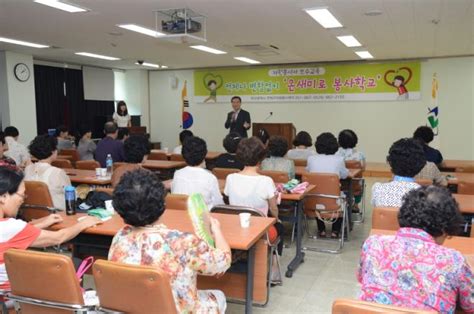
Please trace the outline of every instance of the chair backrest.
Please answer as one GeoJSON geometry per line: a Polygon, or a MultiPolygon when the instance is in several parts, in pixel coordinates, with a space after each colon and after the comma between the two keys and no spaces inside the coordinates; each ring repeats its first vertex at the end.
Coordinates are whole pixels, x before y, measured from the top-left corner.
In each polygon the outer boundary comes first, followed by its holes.
{"type": "Polygon", "coordinates": [[[467,194],[474,195],[474,183],[472,182],[459,182],[457,192],[459,194],[467,194]]]}
{"type": "Polygon", "coordinates": [[[298,166],[305,167],[307,166],[307,160],[305,159],[293,159],[294,163],[294,164],[297,168],[298,166]]]}
{"type": "Polygon", "coordinates": [[[77,161],[76,164],[75,163],[77,169],[90,170],[94,170],[97,168],[101,168],[101,167],[100,163],[94,160],[85,160],[81,161],[77,161]]]}
{"type": "Polygon", "coordinates": [[[51,165],[58,168],[65,169],[73,169],[73,165],[72,165],[71,161],[64,159],[57,159],[53,161],[52,161],[51,165]]]}
{"type": "MultiPolygon", "coordinates": [[[[5,264],[13,295],[41,300],[71,304],[84,305],[84,301],[71,258],[64,255],[26,250],[10,249],[5,252],[5,264]]],[[[48,314],[73,313],[70,311],[43,307],[21,303],[21,313],[48,314]]]]}
{"type": "Polygon", "coordinates": [[[122,176],[127,172],[142,168],[140,164],[130,164],[126,163],[122,165],[115,169],[114,169],[111,180],[111,184],[113,188],[119,183],[122,176]]]}
{"type": "Polygon", "coordinates": [[[173,154],[170,156],[170,160],[173,161],[185,161],[183,156],[180,154],[173,154]]]}
{"type": "Polygon", "coordinates": [[[395,207],[374,207],[372,213],[372,229],[377,229],[392,230],[396,231],[400,228],[399,224],[398,219],[399,208],[395,207]]]}
{"type": "Polygon", "coordinates": [[[149,154],[147,159],[150,160],[168,160],[168,157],[166,153],[164,152],[153,152],[149,154]]]}
{"type": "Polygon", "coordinates": [[[289,176],[287,172],[283,171],[276,171],[262,170],[258,170],[258,172],[262,175],[263,175],[271,177],[275,184],[280,183],[287,183],[289,180],[289,176]]]}
{"type": "Polygon", "coordinates": [[[123,165],[125,165],[128,163],[124,162],[114,162],[113,165],[113,170],[115,170],[119,167],[123,165]]]}
{"type": "Polygon", "coordinates": [[[58,155],[66,155],[71,156],[71,161],[73,164],[77,161],[81,159],[80,158],[79,154],[76,149],[63,149],[58,152],[58,155]]]}
{"type": "Polygon", "coordinates": [[[157,313],[177,313],[169,279],[166,273],[153,267],[145,266],[128,265],[104,260],[97,260],[93,266],[93,272],[97,293],[100,300],[101,307],[106,309],[124,312],[128,314],[157,313]]]}
{"type": "Polygon", "coordinates": [[[39,181],[25,181],[25,194],[27,197],[24,202],[21,209],[21,215],[24,220],[29,221],[33,219],[41,218],[50,215],[48,208],[53,208],[54,206],[50,192],[48,187],[46,183],[39,181]]]}
{"type": "Polygon", "coordinates": [[[317,196],[312,196],[312,194],[319,194],[335,196],[340,196],[341,192],[340,184],[340,180],[339,176],[335,174],[325,173],[304,173],[302,177],[302,181],[316,186],[307,197],[304,204],[305,213],[310,217],[314,217],[315,213],[315,209],[327,210],[328,211],[334,210],[338,210],[341,206],[337,199],[321,197],[317,196]]]}
{"type": "Polygon", "coordinates": [[[222,204],[224,205],[217,205],[213,207],[210,211],[214,213],[228,214],[237,215],[241,213],[250,213],[252,217],[253,216],[261,217],[265,217],[265,215],[260,211],[251,207],[243,206],[230,205],[226,205],[222,204]]]}
{"type": "Polygon", "coordinates": [[[361,161],[352,160],[349,160],[345,161],[346,168],[351,169],[363,169],[364,171],[365,167],[362,165],[361,161]]]}
{"type": "Polygon", "coordinates": [[[474,166],[467,166],[463,167],[455,168],[455,172],[461,172],[470,173],[474,173],[474,166]]]}
{"type": "Polygon", "coordinates": [[[225,180],[229,174],[240,172],[240,169],[232,168],[223,168],[215,167],[212,169],[212,173],[217,177],[217,179],[225,180]]]}
{"type": "Polygon", "coordinates": [[[188,195],[180,194],[172,194],[170,193],[166,195],[165,202],[166,209],[187,210],[187,207],[188,195]]]}
{"type": "Polygon", "coordinates": [[[338,299],[333,302],[332,309],[332,314],[377,314],[381,313],[400,314],[429,314],[438,313],[435,311],[424,310],[418,309],[414,309],[395,306],[384,305],[371,302],[349,299],[338,299]]]}
{"type": "Polygon", "coordinates": [[[433,180],[429,179],[423,179],[419,178],[415,180],[415,182],[422,186],[426,186],[433,185],[433,180]]]}

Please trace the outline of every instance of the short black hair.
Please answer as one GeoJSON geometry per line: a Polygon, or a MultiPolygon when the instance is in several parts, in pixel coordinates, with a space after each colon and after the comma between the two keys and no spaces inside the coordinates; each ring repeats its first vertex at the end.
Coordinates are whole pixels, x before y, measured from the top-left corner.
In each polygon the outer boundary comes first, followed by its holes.
{"type": "Polygon", "coordinates": [[[119,140],[123,140],[125,136],[128,136],[129,134],[129,129],[127,128],[119,128],[118,131],[117,139],[119,140]]]}
{"type": "Polygon", "coordinates": [[[58,141],[55,137],[51,137],[47,135],[40,135],[35,137],[28,147],[30,154],[39,160],[43,160],[49,158],[53,153],[53,152],[57,150],[57,145],[58,141]]]}
{"type": "Polygon", "coordinates": [[[459,210],[458,204],[446,187],[432,186],[423,186],[417,189],[409,191],[403,198],[402,205],[398,214],[398,218],[400,227],[405,227],[422,229],[435,238],[444,234],[451,236],[458,233],[460,225],[464,222],[459,210]]]}
{"type": "Polygon", "coordinates": [[[4,146],[6,142],[5,138],[5,136],[4,132],[0,131],[0,141],[4,146]]]}
{"type": "Polygon", "coordinates": [[[19,136],[19,132],[17,128],[13,126],[9,126],[4,129],[5,136],[8,137],[15,137],[19,136]]]}
{"type": "Polygon", "coordinates": [[[24,176],[22,172],[13,170],[10,168],[4,167],[0,167],[0,196],[6,194],[13,194],[17,192],[20,185],[23,180],[24,176]]]}
{"type": "Polygon", "coordinates": [[[64,125],[61,125],[57,127],[56,130],[56,136],[60,136],[60,134],[65,132],[69,132],[68,128],[64,125]]]}
{"type": "Polygon", "coordinates": [[[215,80],[211,80],[210,81],[209,80],[207,84],[208,88],[211,84],[216,84],[217,86],[217,82],[215,80]]]}
{"type": "Polygon", "coordinates": [[[422,169],[426,163],[426,158],[422,146],[415,140],[411,138],[403,138],[393,143],[389,150],[389,154],[387,160],[391,167],[392,173],[399,176],[408,177],[412,178],[416,176],[422,169]]]}
{"type": "Polygon", "coordinates": [[[338,140],[339,146],[343,148],[344,149],[352,148],[356,147],[356,146],[358,142],[358,138],[356,134],[353,130],[347,129],[345,129],[340,132],[338,136],[338,140]]]}
{"type": "Polygon", "coordinates": [[[264,145],[266,145],[270,137],[270,135],[266,129],[262,128],[258,130],[256,136],[264,145]]]}
{"type": "Polygon", "coordinates": [[[261,140],[256,137],[252,137],[250,138],[242,139],[239,144],[236,152],[236,156],[237,160],[241,162],[245,166],[256,166],[260,162],[266,157],[266,149],[264,145],[261,140]]]}
{"type": "Polygon", "coordinates": [[[316,140],[315,144],[316,152],[319,154],[332,155],[336,153],[338,149],[338,145],[336,137],[333,134],[329,132],[324,132],[319,135],[316,140]]]}
{"type": "Polygon", "coordinates": [[[185,140],[189,137],[192,137],[193,135],[193,133],[189,130],[184,130],[179,133],[179,139],[181,144],[183,145],[185,140]]]}
{"type": "Polygon", "coordinates": [[[122,218],[126,224],[136,227],[146,226],[156,222],[163,213],[165,209],[165,189],[161,181],[151,171],[143,169],[139,169],[126,172],[121,178],[113,193],[113,206],[122,218]]]}
{"type": "Polygon", "coordinates": [[[151,150],[150,147],[151,145],[146,137],[142,135],[131,135],[124,143],[124,158],[127,163],[142,163],[145,155],[149,155],[151,150]]]}
{"type": "Polygon", "coordinates": [[[415,131],[413,135],[413,137],[417,139],[421,139],[423,142],[427,144],[431,142],[434,138],[434,133],[432,129],[430,127],[426,126],[419,126],[415,131]]]}
{"type": "Polygon", "coordinates": [[[284,157],[288,151],[288,143],[287,139],[281,136],[273,136],[269,138],[268,149],[270,156],[279,157],[284,157]]]}
{"type": "Polygon", "coordinates": [[[293,141],[293,145],[296,146],[300,146],[302,145],[306,147],[310,147],[314,144],[312,144],[312,139],[309,133],[305,131],[298,132],[298,133],[293,141]]]}
{"type": "Polygon", "coordinates": [[[394,77],[394,80],[398,80],[402,81],[402,84],[405,80],[406,79],[402,76],[400,75],[398,75],[394,77]]]}
{"type": "Polygon", "coordinates": [[[106,122],[104,126],[104,132],[107,136],[109,134],[114,134],[118,129],[118,127],[116,123],[111,121],[107,122],[106,122]]]}
{"type": "Polygon", "coordinates": [[[228,153],[233,154],[236,152],[238,145],[242,139],[242,138],[239,133],[234,132],[230,132],[224,139],[223,142],[223,146],[228,153]]]}
{"type": "Polygon", "coordinates": [[[231,103],[234,99],[238,99],[240,103],[241,101],[242,103],[242,100],[240,96],[233,96],[231,99],[231,103]]]}
{"type": "Polygon", "coordinates": [[[207,154],[207,146],[206,142],[202,139],[198,137],[193,136],[186,139],[183,144],[182,151],[182,155],[184,159],[189,166],[196,166],[200,164],[204,161],[207,154]]]}
{"type": "Polygon", "coordinates": [[[116,111],[118,115],[123,116],[127,116],[128,114],[128,109],[126,103],[123,101],[119,101],[117,104],[117,109],[116,111]],[[121,106],[125,106],[125,111],[122,115],[122,111],[121,113],[120,108],[121,106]]]}
{"type": "Polygon", "coordinates": [[[79,128],[79,138],[81,138],[86,134],[93,131],[92,130],[89,126],[90,125],[82,124],[79,128]]]}

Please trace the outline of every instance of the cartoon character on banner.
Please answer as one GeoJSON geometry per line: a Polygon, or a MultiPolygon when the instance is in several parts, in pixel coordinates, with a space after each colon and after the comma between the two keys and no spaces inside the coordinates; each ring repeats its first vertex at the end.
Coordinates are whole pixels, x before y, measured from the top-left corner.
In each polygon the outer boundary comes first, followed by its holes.
{"type": "Polygon", "coordinates": [[[181,100],[182,98],[182,128],[185,129],[189,129],[193,124],[193,118],[190,112],[185,111],[185,108],[189,108],[189,101],[187,95],[187,81],[185,81],[183,86],[181,100]]]}
{"type": "Polygon", "coordinates": [[[211,73],[207,73],[204,77],[203,79],[203,83],[206,89],[208,89],[210,93],[209,97],[204,100],[205,103],[210,101],[217,102],[217,90],[222,87],[223,83],[223,78],[219,75],[215,75],[211,73]]]}
{"type": "Polygon", "coordinates": [[[409,100],[409,95],[408,90],[406,86],[412,77],[412,72],[410,68],[406,67],[400,67],[397,71],[393,70],[388,70],[384,75],[384,79],[385,83],[391,86],[396,88],[398,92],[397,100],[409,100]],[[392,74],[396,74],[390,82],[388,79],[388,75],[392,74]],[[402,74],[405,70],[406,79],[402,74]]]}

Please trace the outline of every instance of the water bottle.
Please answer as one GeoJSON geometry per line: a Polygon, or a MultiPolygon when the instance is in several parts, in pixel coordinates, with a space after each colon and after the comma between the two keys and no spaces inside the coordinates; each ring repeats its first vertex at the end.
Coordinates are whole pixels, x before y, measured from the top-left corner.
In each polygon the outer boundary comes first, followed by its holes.
{"type": "Polygon", "coordinates": [[[113,168],[113,160],[111,156],[111,154],[107,154],[106,160],[107,176],[110,177],[112,176],[113,168]]]}
{"type": "Polygon", "coordinates": [[[76,213],[76,192],[74,187],[72,186],[66,186],[65,189],[65,202],[66,214],[69,215],[75,215],[76,213]]]}

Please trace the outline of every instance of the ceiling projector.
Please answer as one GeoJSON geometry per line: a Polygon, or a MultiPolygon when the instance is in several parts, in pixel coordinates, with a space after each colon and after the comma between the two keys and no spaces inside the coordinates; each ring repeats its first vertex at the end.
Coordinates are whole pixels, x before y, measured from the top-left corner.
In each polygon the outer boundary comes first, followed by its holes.
{"type": "Polygon", "coordinates": [[[171,16],[171,20],[167,21],[162,21],[161,23],[162,27],[162,31],[169,33],[175,34],[194,33],[201,31],[201,23],[193,20],[189,17],[186,17],[185,10],[176,10],[171,16]]]}

